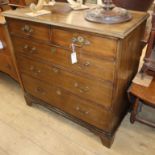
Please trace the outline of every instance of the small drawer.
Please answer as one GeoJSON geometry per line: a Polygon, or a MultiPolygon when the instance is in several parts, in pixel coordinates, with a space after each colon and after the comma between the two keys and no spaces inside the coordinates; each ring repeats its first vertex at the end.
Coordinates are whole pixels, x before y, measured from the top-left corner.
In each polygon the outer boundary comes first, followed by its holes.
{"type": "Polygon", "coordinates": [[[43,41],[49,42],[50,38],[50,26],[42,24],[30,22],[22,20],[11,19],[7,19],[7,22],[9,30],[12,35],[17,35],[23,37],[31,38],[36,39],[43,41]]]}
{"type": "Polygon", "coordinates": [[[117,48],[117,40],[113,39],[111,39],[100,37],[94,35],[79,33],[74,32],[65,30],[57,29],[52,29],[52,42],[57,45],[67,48],[70,48],[71,44],[73,43],[77,45],[77,47],[78,47],[88,54],[94,56],[96,56],[100,58],[108,57],[109,58],[113,58],[113,60],[116,56],[117,48]]]}
{"type": "Polygon", "coordinates": [[[17,38],[18,37],[13,37],[13,42],[16,54],[23,54],[30,57],[37,58],[38,58],[47,62],[47,61],[54,64],[58,65],[72,71],[76,72],[80,72],[97,78],[103,80],[105,80],[113,82],[114,78],[115,63],[116,62],[107,60],[101,59],[96,59],[98,58],[82,53],[84,52],[79,50],[78,49],[77,54],[78,63],[74,64],[71,63],[71,52],[70,50],[66,50],[59,47],[50,46],[46,45],[42,45],[36,42],[32,42],[27,39],[17,38]]]}
{"type": "Polygon", "coordinates": [[[108,108],[111,107],[113,85],[109,83],[103,82],[98,81],[100,80],[92,80],[83,76],[79,76],[75,74],[65,71],[51,64],[51,65],[44,64],[36,61],[34,59],[32,60],[27,58],[21,57],[17,57],[17,60],[20,71],[46,82],[47,83],[51,84],[55,84],[57,86],[61,87],[70,92],[78,96],[96,103],[108,108]]]}
{"type": "Polygon", "coordinates": [[[58,87],[56,87],[52,85],[48,85],[43,82],[36,79],[32,78],[25,74],[22,74],[22,79],[24,86],[25,90],[32,95],[66,112],[74,116],[75,117],[87,122],[88,123],[94,125],[99,128],[107,130],[105,129],[107,129],[109,125],[108,126],[111,117],[109,113],[104,110],[104,109],[99,107],[92,103],[90,103],[75,96],[58,87]]]}

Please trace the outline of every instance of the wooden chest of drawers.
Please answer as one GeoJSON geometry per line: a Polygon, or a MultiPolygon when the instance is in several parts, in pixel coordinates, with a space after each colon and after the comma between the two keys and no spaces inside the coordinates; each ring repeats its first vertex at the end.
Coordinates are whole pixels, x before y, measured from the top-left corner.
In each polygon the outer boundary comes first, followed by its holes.
{"type": "Polygon", "coordinates": [[[3,47],[0,48],[0,71],[1,71],[8,74],[9,75],[13,78],[18,81],[18,78],[15,66],[11,52],[11,46],[10,48],[8,33],[7,26],[6,26],[4,17],[0,15],[0,41],[3,47]]]}
{"type": "Polygon", "coordinates": [[[91,23],[88,22],[83,19],[84,11],[76,12],[71,12],[65,15],[58,14],[48,15],[37,17],[33,20],[24,14],[24,13],[30,10],[22,9],[17,11],[9,11],[4,14],[6,17],[9,31],[11,36],[18,68],[25,93],[25,98],[28,105],[35,103],[43,104],[52,110],[86,127],[100,136],[102,141],[105,146],[110,147],[112,143],[115,132],[119,125],[123,117],[126,113],[129,105],[126,99],[126,90],[130,81],[137,71],[139,60],[141,53],[141,40],[144,32],[145,24],[147,17],[146,13],[132,12],[133,20],[127,23],[114,25],[103,25],[91,23]],[[77,57],[77,63],[72,64],[71,58],[72,50],[71,45],[74,45],[77,57]]]}

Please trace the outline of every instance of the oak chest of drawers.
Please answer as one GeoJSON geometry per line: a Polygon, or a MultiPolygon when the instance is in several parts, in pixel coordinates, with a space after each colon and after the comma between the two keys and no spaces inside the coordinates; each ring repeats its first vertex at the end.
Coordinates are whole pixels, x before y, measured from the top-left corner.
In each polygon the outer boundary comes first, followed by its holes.
{"type": "Polygon", "coordinates": [[[109,25],[90,23],[84,20],[84,11],[76,12],[72,12],[65,14],[56,14],[40,16],[33,19],[24,14],[29,11],[27,8],[15,11],[7,11],[5,14],[13,46],[17,64],[25,94],[25,98],[28,105],[35,103],[43,104],[52,110],[86,127],[101,137],[102,142],[105,146],[110,147],[112,143],[115,132],[119,125],[129,106],[126,97],[126,90],[130,81],[137,71],[140,56],[142,51],[141,46],[141,40],[144,32],[145,24],[147,17],[146,13],[132,12],[133,18],[131,22],[114,25],[109,25]],[[77,63],[72,63],[71,59],[71,55],[73,52],[73,46],[77,56],[77,63]]]}

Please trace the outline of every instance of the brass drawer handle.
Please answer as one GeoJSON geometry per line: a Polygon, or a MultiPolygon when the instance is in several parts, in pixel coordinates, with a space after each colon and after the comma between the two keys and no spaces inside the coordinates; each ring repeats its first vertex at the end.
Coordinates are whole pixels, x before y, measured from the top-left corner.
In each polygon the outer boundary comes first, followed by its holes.
{"type": "Polygon", "coordinates": [[[76,81],[74,84],[74,88],[75,86],[79,91],[81,93],[85,93],[89,91],[89,87],[88,86],[84,87],[79,86],[79,85],[76,81]]]}
{"type": "Polygon", "coordinates": [[[51,52],[53,55],[56,51],[56,48],[55,47],[51,47],[51,52]]]}
{"type": "Polygon", "coordinates": [[[79,64],[78,67],[79,69],[83,69],[87,67],[87,68],[90,67],[90,62],[88,61],[83,64],[79,64]]]}
{"type": "Polygon", "coordinates": [[[76,108],[76,110],[82,114],[89,114],[89,111],[82,110],[78,105],[76,108]]]}
{"type": "Polygon", "coordinates": [[[34,69],[34,66],[31,66],[30,69],[32,71],[34,71],[35,67],[34,69]]]}
{"type": "Polygon", "coordinates": [[[9,64],[5,64],[5,67],[10,70],[11,70],[11,66],[9,64]]]}
{"type": "Polygon", "coordinates": [[[90,41],[86,39],[82,36],[77,36],[72,38],[72,43],[74,43],[82,46],[83,45],[89,45],[90,43],[90,41]]]}
{"type": "Polygon", "coordinates": [[[31,70],[34,75],[39,75],[37,74],[41,73],[41,70],[37,69],[33,66],[30,67],[30,72],[31,70]]]}
{"type": "Polygon", "coordinates": [[[35,53],[36,49],[37,51],[36,47],[32,47],[30,51],[31,54],[35,53]]]}
{"type": "Polygon", "coordinates": [[[59,69],[55,67],[52,68],[52,69],[54,73],[59,73],[59,69]]]}
{"type": "Polygon", "coordinates": [[[84,44],[85,40],[82,36],[76,36],[78,37],[73,37],[72,40],[73,43],[79,43],[84,44]]]}
{"type": "Polygon", "coordinates": [[[79,43],[84,43],[85,39],[81,36],[78,36],[77,39],[79,43]]]}
{"type": "Polygon", "coordinates": [[[37,50],[36,47],[31,47],[33,48],[29,47],[26,43],[26,45],[24,45],[23,50],[31,53],[32,54],[37,50]]]}
{"type": "Polygon", "coordinates": [[[28,50],[29,46],[27,45],[28,44],[24,45],[23,49],[26,50],[28,50]]]}
{"type": "Polygon", "coordinates": [[[90,62],[88,61],[84,63],[83,66],[88,67],[90,66],[90,62]]]}
{"type": "Polygon", "coordinates": [[[28,25],[24,25],[21,29],[23,32],[29,35],[31,35],[33,31],[33,29],[28,25]]]}
{"type": "Polygon", "coordinates": [[[43,95],[45,94],[44,88],[43,90],[41,87],[37,87],[35,90],[35,92],[39,93],[43,95]]]}
{"type": "Polygon", "coordinates": [[[60,90],[56,90],[56,94],[60,96],[61,94],[62,96],[62,92],[60,90]]]}
{"type": "Polygon", "coordinates": [[[76,43],[77,42],[77,38],[75,37],[73,37],[72,40],[73,43],[76,43]]]}

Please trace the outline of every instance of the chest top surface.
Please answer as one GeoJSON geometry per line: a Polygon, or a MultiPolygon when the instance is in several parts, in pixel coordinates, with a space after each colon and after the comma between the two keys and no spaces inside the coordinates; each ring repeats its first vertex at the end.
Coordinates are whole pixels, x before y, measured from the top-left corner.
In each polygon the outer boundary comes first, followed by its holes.
{"type": "Polygon", "coordinates": [[[40,16],[35,17],[31,17],[25,14],[26,13],[30,12],[30,9],[28,8],[13,10],[6,11],[2,14],[6,17],[30,21],[47,24],[50,25],[57,26],[79,30],[90,32],[91,32],[104,35],[119,38],[123,38],[125,37],[139,25],[148,18],[148,14],[144,12],[139,12],[131,11],[133,18],[131,21],[119,24],[114,24],[110,25],[106,24],[101,24],[89,22],[84,19],[85,13],[86,15],[86,10],[82,11],[72,11],[68,13],[58,13],[48,14],[40,16]]]}

